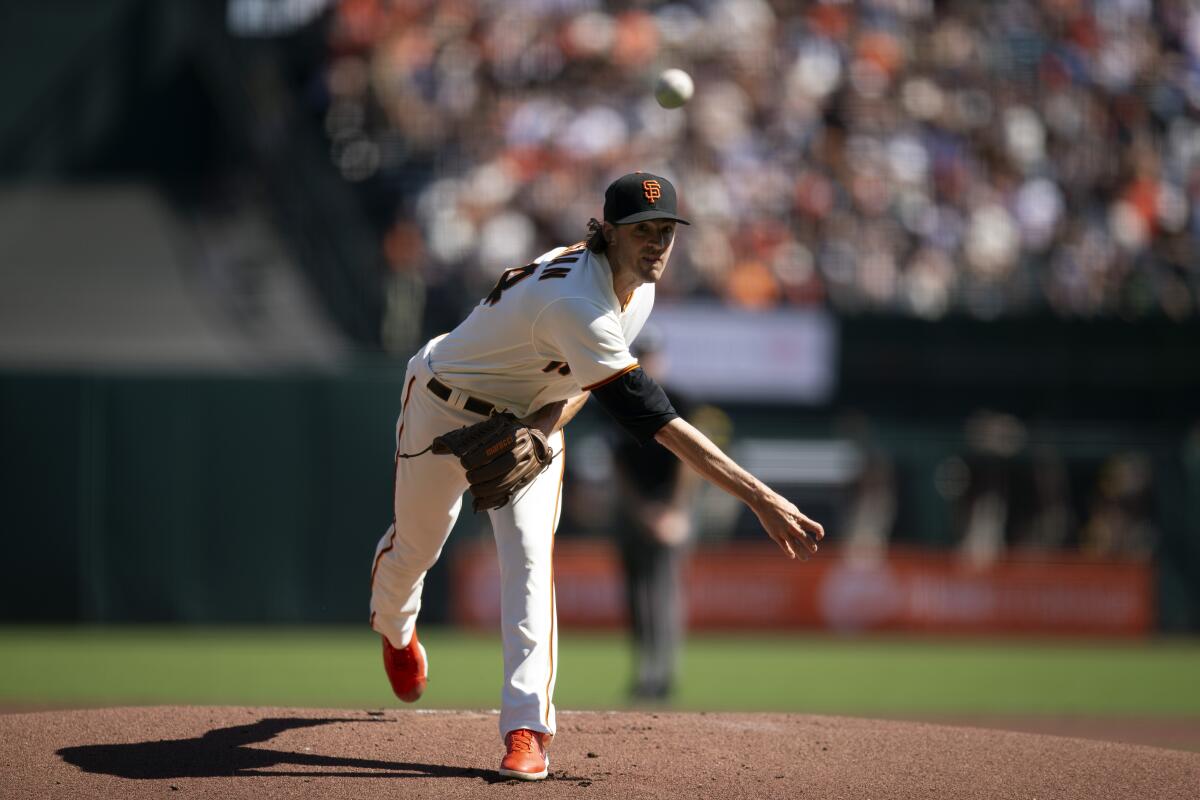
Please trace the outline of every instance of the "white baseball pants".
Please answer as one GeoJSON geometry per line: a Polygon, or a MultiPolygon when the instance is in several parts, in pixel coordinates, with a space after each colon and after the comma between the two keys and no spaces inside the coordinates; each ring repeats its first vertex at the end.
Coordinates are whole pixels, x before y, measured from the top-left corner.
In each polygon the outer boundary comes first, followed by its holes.
{"type": "MultiPolygon", "coordinates": [[[[488,511],[497,547],[501,584],[501,621],[505,671],[499,725],[501,736],[520,727],[552,734],[556,729],[553,695],[557,662],[557,631],[552,558],[554,533],[559,520],[564,459],[560,454],[539,477],[506,506],[488,511]]],[[[397,459],[394,484],[394,521],[378,544],[372,571],[371,626],[398,648],[408,645],[415,629],[425,574],[438,558],[459,513],[468,483],[456,457],[428,453],[412,459],[397,459]]],[[[432,375],[427,358],[432,341],[410,360],[404,383],[403,402],[396,430],[398,453],[414,453],[428,446],[435,435],[482,420],[480,416],[459,407],[466,400],[457,391],[445,402],[425,388],[432,375]]],[[[560,431],[549,437],[552,452],[561,453],[564,437],[560,431]]]]}

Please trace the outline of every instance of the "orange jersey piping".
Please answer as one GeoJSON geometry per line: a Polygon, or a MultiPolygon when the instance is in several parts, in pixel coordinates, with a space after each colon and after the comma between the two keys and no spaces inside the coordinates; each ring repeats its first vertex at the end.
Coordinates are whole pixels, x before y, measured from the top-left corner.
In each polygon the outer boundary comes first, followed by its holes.
{"type": "MultiPolygon", "coordinates": [[[[398,479],[399,455],[401,451],[400,443],[404,428],[403,414],[409,400],[415,379],[414,375],[410,379],[402,401],[401,422],[396,437],[396,456],[394,460],[393,483],[393,493],[392,498],[394,507],[396,484],[398,479]]],[[[371,584],[372,591],[376,573],[382,557],[393,548],[396,532],[396,516],[393,508],[393,518],[392,529],[388,544],[382,549],[376,557],[371,572],[371,584]]],[[[372,626],[374,619],[374,612],[371,616],[372,626]]]]}
{"type": "Polygon", "coordinates": [[[610,376],[602,380],[582,388],[583,391],[590,391],[603,386],[611,382],[616,380],[625,374],[639,367],[639,363],[635,362],[631,365],[624,368],[610,376]]]}
{"type": "Polygon", "coordinates": [[[550,596],[551,624],[549,648],[550,668],[546,689],[546,696],[547,702],[544,722],[549,727],[549,716],[552,703],[551,692],[551,686],[554,680],[554,646],[556,611],[556,591],[554,583],[554,574],[553,559],[554,543],[559,507],[561,503],[563,482],[565,474],[565,433],[562,440],[562,467],[560,471],[560,478],[554,513],[552,517],[551,544],[551,589],[550,596]]]}

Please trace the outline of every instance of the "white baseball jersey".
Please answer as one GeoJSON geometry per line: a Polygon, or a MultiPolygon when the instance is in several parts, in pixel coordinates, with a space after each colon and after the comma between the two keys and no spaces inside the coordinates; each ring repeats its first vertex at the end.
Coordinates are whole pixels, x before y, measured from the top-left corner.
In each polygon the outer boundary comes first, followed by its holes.
{"type": "MultiPolygon", "coordinates": [[[[568,399],[619,377],[638,366],[628,347],[641,330],[653,305],[654,285],[645,283],[622,302],[615,293],[609,260],[578,245],[550,251],[529,265],[505,271],[494,288],[456,329],[429,342],[409,362],[396,434],[397,453],[415,453],[427,447],[434,436],[483,419],[457,401],[464,393],[522,417],[551,402],[568,399]],[[441,399],[426,387],[433,376],[461,395],[454,401],[441,399]]],[[[496,541],[501,578],[500,599],[505,676],[499,721],[501,736],[520,727],[551,734],[557,729],[553,696],[557,669],[557,628],[553,580],[553,537],[559,520],[564,460],[559,458],[506,506],[488,511],[496,541]]],[[[409,643],[415,631],[426,571],[437,559],[456,521],[468,483],[458,458],[427,454],[395,461],[394,521],[378,544],[372,572],[371,625],[399,649],[409,643]]],[[[564,434],[559,430],[548,437],[552,451],[563,452],[564,434]]]]}
{"type": "Polygon", "coordinates": [[[654,284],[643,284],[623,301],[614,294],[612,270],[605,255],[590,253],[583,244],[553,249],[528,265],[505,271],[492,291],[457,328],[435,342],[431,350],[431,368],[445,384],[523,417],[546,404],[573,397],[607,382],[638,366],[628,347],[641,330],[653,306],[654,284]]]}

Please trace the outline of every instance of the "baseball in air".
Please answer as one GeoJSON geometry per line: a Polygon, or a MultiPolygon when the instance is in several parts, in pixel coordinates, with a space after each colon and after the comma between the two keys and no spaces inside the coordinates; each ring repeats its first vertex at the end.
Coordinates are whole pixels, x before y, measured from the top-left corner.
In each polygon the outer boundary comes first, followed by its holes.
{"type": "Polygon", "coordinates": [[[655,97],[660,106],[669,109],[679,108],[688,102],[693,95],[694,85],[691,76],[682,69],[672,68],[662,72],[657,80],[655,88],[655,97]]]}

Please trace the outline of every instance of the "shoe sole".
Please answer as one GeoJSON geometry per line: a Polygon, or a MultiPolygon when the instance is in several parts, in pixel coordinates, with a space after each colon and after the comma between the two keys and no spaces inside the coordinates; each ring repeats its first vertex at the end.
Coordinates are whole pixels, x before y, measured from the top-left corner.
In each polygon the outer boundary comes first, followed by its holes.
{"type": "Polygon", "coordinates": [[[541,771],[536,773],[524,772],[500,768],[498,771],[500,776],[510,778],[529,781],[533,781],[545,779],[548,775],[549,759],[547,755],[545,764],[546,768],[541,771]]]}
{"type": "Polygon", "coordinates": [[[413,690],[402,695],[397,694],[398,699],[406,703],[413,703],[420,699],[426,687],[429,669],[429,660],[425,649],[422,644],[418,641],[417,646],[420,651],[425,667],[425,673],[413,690]]]}
{"type": "Polygon", "coordinates": [[[413,703],[419,700],[423,694],[426,685],[423,683],[412,691],[401,695],[397,695],[398,699],[406,703],[413,703]]]}
{"type": "Polygon", "coordinates": [[[548,774],[548,769],[542,771],[537,773],[530,773],[500,768],[499,775],[503,777],[519,779],[520,780],[533,781],[545,779],[548,774]]]}

